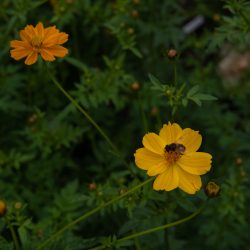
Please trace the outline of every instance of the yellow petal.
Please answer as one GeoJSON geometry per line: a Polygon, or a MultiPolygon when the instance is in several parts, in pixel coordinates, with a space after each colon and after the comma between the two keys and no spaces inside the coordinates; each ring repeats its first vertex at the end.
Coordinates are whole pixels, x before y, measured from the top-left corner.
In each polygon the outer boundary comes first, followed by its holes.
{"type": "Polygon", "coordinates": [[[165,145],[170,144],[176,142],[176,141],[180,135],[182,131],[181,127],[177,124],[175,123],[171,124],[170,121],[168,124],[163,126],[163,127],[160,131],[160,137],[164,140],[165,144],[165,145]]]}
{"type": "Polygon", "coordinates": [[[200,190],[201,186],[202,185],[200,176],[191,174],[188,173],[178,166],[176,166],[176,170],[178,171],[179,179],[179,188],[183,190],[185,192],[191,194],[193,194],[200,190]]]}
{"type": "Polygon", "coordinates": [[[156,178],[154,182],[153,187],[156,190],[163,190],[170,191],[178,187],[179,183],[179,178],[178,173],[175,166],[169,166],[166,171],[161,174],[156,178]]]}
{"type": "Polygon", "coordinates": [[[151,168],[156,165],[158,165],[165,161],[165,159],[161,156],[150,151],[145,148],[139,148],[141,149],[137,149],[135,155],[134,153],[135,158],[135,162],[138,167],[142,169],[147,170],[150,168],[151,168]]]}
{"type": "Polygon", "coordinates": [[[153,133],[147,133],[143,138],[143,143],[144,147],[153,152],[157,154],[158,154],[162,155],[164,152],[164,148],[166,144],[164,142],[157,134],[153,133]]]}
{"type": "Polygon", "coordinates": [[[164,172],[168,169],[168,165],[166,160],[162,161],[160,164],[156,165],[153,165],[148,169],[147,174],[150,176],[155,176],[164,172]]]}
{"type": "Polygon", "coordinates": [[[182,169],[191,174],[197,175],[201,175],[206,173],[210,170],[211,166],[211,161],[212,157],[210,154],[202,152],[195,152],[187,154],[186,154],[181,157],[178,161],[177,163],[182,169]]]}
{"type": "Polygon", "coordinates": [[[186,147],[185,153],[187,153],[194,152],[198,150],[201,144],[202,140],[202,138],[198,131],[195,131],[189,128],[187,128],[183,130],[183,132],[177,141],[177,143],[182,144],[186,147]]]}
{"type": "Polygon", "coordinates": [[[30,53],[26,59],[25,62],[26,65],[30,65],[34,64],[37,60],[38,56],[38,53],[33,51],[33,52],[30,53]]]}

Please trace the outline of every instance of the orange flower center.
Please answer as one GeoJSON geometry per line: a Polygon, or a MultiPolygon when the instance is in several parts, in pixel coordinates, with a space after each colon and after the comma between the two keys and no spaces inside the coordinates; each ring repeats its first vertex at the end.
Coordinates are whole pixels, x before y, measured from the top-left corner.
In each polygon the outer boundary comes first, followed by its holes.
{"type": "Polygon", "coordinates": [[[31,42],[32,46],[35,48],[40,49],[41,47],[41,45],[43,40],[41,36],[36,36],[36,35],[32,37],[31,42]]]}
{"type": "Polygon", "coordinates": [[[185,146],[181,144],[173,143],[165,146],[165,150],[164,155],[165,158],[171,165],[178,161],[185,151],[185,146]]]}

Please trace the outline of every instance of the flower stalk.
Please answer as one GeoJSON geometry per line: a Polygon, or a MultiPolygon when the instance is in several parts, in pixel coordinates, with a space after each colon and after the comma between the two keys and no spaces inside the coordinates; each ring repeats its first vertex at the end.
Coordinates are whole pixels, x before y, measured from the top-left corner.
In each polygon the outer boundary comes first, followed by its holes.
{"type": "Polygon", "coordinates": [[[77,110],[81,112],[85,117],[96,129],[99,133],[106,141],[113,151],[113,153],[125,164],[129,171],[130,171],[131,175],[135,177],[135,175],[133,171],[129,165],[122,156],[122,155],[118,149],[103,130],[95,121],[86,110],[83,109],[78,103],[63,87],[56,79],[50,71],[50,70],[47,64],[47,71],[49,76],[52,81],[56,86],[67,98],[77,109],[77,110]]]}
{"type": "MultiPolygon", "coordinates": [[[[158,231],[163,230],[167,228],[173,227],[179,225],[188,221],[195,217],[203,211],[206,205],[206,202],[204,202],[200,208],[197,211],[190,215],[184,218],[171,223],[168,223],[164,225],[156,227],[129,235],[130,236],[126,236],[115,241],[114,243],[119,243],[124,241],[129,240],[142,236],[158,231]]],[[[101,246],[95,247],[90,250],[101,250],[106,248],[107,247],[103,245],[101,246]]]]}
{"type": "Polygon", "coordinates": [[[18,241],[18,238],[14,229],[11,223],[7,217],[6,218],[5,217],[6,223],[11,233],[11,234],[15,247],[16,250],[21,250],[21,248],[18,241]]]}
{"type": "Polygon", "coordinates": [[[55,233],[45,241],[38,247],[37,246],[36,250],[40,250],[42,249],[51,242],[52,242],[59,236],[64,232],[80,222],[84,221],[84,220],[103,209],[104,208],[116,202],[134,192],[150,182],[155,178],[153,177],[151,177],[151,178],[130,189],[130,190],[124,193],[97,207],[84,214],[68,224],[55,233]]]}

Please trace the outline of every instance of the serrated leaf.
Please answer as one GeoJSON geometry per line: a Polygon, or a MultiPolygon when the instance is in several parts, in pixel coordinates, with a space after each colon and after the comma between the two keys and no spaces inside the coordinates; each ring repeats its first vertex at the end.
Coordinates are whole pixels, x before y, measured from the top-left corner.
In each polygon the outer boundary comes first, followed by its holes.
{"type": "Polygon", "coordinates": [[[195,97],[189,97],[189,99],[196,103],[198,106],[201,106],[202,104],[200,100],[195,97]]]}
{"type": "Polygon", "coordinates": [[[156,77],[151,74],[148,75],[150,80],[153,85],[159,86],[160,85],[161,87],[162,84],[159,79],[156,78],[156,77]]]}
{"type": "Polygon", "coordinates": [[[195,99],[196,98],[200,100],[207,101],[217,100],[218,98],[208,94],[206,94],[199,93],[195,95],[195,99]]]}
{"type": "Polygon", "coordinates": [[[187,93],[187,96],[188,98],[196,94],[198,91],[200,87],[197,85],[193,86],[187,93]]]}

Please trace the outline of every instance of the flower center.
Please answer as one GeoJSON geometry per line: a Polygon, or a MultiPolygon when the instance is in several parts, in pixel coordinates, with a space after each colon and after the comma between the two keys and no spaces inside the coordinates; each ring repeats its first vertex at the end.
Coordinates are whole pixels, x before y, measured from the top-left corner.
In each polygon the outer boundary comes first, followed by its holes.
{"type": "Polygon", "coordinates": [[[36,35],[32,37],[31,42],[32,46],[38,49],[41,47],[42,42],[42,38],[43,37],[39,36],[36,35]]]}
{"type": "Polygon", "coordinates": [[[165,150],[164,155],[165,158],[171,165],[178,161],[185,151],[185,149],[186,149],[184,145],[175,143],[173,143],[165,146],[165,150]]]}

